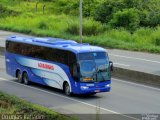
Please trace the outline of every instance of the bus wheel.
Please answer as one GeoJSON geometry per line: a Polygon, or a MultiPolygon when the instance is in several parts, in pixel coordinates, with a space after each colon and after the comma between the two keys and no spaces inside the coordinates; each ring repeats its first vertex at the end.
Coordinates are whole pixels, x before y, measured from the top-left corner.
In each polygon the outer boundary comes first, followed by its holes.
{"type": "Polygon", "coordinates": [[[67,96],[70,96],[71,94],[70,87],[68,83],[66,82],[64,86],[64,91],[67,96]]]}
{"type": "Polygon", "coordinates": [[[27,73],[25,71],[22,76],[22,78],[24,82],[25,85],[29,85],[30,82],[29,82],[27,73]]]}
{"type": "Polygon", "coordinates": [[[22,80],[20,71],[17,71],[16,77],[17,77],[19,83],[23,83],[23,80],[22,80]]]}

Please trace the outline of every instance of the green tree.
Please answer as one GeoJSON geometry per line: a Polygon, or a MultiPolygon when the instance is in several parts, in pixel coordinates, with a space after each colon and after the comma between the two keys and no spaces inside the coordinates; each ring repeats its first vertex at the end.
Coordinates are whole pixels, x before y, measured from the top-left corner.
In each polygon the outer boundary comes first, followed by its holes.
{"type": "Polygon", "coordinates": [[[95,20],[100,21],[103,23],[107,23],[112,19],[112,15],[117,11],[124,9],[125,7],[123,0],[107,0],[103,2],[100,3],[102,4],[99,4],[95,10],[93,17],[95,20]]]}
{"type": "Polygon", "coordinates": [[[83,14],[85,17],[89,17],[93,15],[94,13],[93,14],[94,10],[94,8],[95,10],[98,4],[99,4],[99,0],[83,0],[83,14]]]}
{"type": "Polygon", "coordinates": [[[140,17],[140,25],[146,27],[154,27],[160,24],[160,6],[159,8],[160,4],[160,0],[142,0],[141,5],[140,9],[139,7],[140,13],[139,11],[140,17]]]}
{"type": "Polygon", "coordinates": [[[136,9],[131,8],[129,9],[124,9],[121,11],[116,12],[113,16],[113,18],[110,22],[110,25],[114,28],[123,27],[127,29],[132,31],[133,30],[134,30],[138,27],[140,22],[138,13],[136,9]]]}

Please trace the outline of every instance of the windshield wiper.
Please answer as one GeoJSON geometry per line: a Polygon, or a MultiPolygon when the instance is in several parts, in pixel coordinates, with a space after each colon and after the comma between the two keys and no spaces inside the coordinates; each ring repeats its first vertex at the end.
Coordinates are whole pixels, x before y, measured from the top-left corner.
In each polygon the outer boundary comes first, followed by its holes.
{"type": "Polygon", "coordinates": [[[97,72],[95,73],[100,73],[101,77],[103,80],[104,81],[106,81],[103,75],[102,76],[102,72],[105,70],[98,69],[96,70],[97,72]]]}
{"type": "Polygon", "coordinates": [[[96,69],[96,70],[91,77],[93,78],[95,74],[96,76],[96,82],[98,82],[97,79],[97,73],[100,73],[101,77],[103,80],[104,81],[106,81],[103,75],[102,76],[102,72],[105,70],[96,69]]]}
{"type": "Polygon", "coordinates": [[[95,73],[94,71],[91,77],[92,77],[94,81],[94,75],[96,75],[95,78],[96,76],[96,81],[97,83],[97,71],[95,69],[95,73]]]}

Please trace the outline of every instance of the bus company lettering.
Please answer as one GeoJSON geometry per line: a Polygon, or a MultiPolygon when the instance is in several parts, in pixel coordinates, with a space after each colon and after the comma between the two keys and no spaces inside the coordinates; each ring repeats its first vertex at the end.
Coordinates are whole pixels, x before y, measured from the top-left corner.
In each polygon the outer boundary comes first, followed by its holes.
{"type": "Polygon", "coordinates": [[[48,64],[42,63],[38,63],[38,67],[41,68],[52,70],[54,70],[54,66],[48,64]]]}

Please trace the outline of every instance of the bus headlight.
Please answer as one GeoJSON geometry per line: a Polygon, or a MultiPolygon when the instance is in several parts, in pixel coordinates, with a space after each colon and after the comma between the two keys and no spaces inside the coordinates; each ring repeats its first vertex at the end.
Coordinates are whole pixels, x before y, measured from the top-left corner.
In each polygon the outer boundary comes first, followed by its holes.
{"type": "Polygon", "coordinates": [[[108,85],[105,85],[105,87],[110,87],[110,84],[106,84],[108,85]]]}
{"type": "Polygon", "coordinates": [[[82,88],[84,90],[90,88],[86,86],[81,86],[81,90],[82,88]]]}

